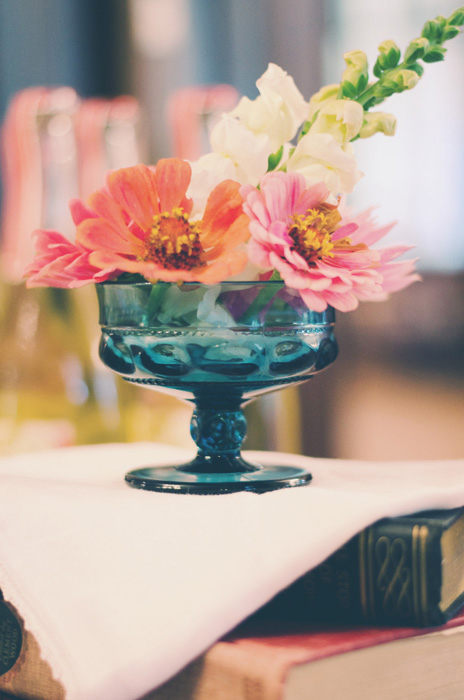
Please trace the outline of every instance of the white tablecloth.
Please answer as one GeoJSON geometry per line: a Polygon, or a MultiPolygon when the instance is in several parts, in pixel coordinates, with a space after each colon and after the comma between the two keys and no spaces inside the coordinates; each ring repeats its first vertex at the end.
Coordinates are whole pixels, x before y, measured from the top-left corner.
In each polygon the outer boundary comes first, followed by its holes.
{"type": "Polygon", "coordinates": [[[311,567],[318,564],[353,535],[378,518],[426,509],[464,505],[464,461],[375,463],[317,459],[268,453],[246,453],[252,460],[309,466],[314,478],[311,485],[258,495],[251,493],[211,496],[152,493],[129,488],[122,478],[130,467],[169,463],[191,455],[185,450],[153,444],[83,446],[0,459],[0,589],[23,616],[27,628],[34,634],[57,679],[65,685],[70,700],[134,700],[168,679],[215,641],[311,567]]]}

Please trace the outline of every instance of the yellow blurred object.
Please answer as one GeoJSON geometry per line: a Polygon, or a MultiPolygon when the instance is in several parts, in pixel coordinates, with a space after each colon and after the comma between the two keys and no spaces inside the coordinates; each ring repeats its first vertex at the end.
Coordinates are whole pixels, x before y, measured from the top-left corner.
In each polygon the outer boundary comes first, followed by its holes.
{"type": "Polygon", "coordinates": [[[40,289],[28,290],[22,285],[3,286],[2,297],[5,304],[0,337],[0,450],[5,453],[64,446],[80,443],[91,443],[118,440],[121,432],[121,424],[114,381],[106,373],[100,374],[90,355],[86,325],[71,291],[58,289],[40,289]]]}
{"type": "Polygon", "coordinates": [[[70,290],[48,288],[27,290],[21,282],[25,268],[33,258],[32,233],[37,228],[53,229],[73,240],[74,229],[67,203],[71,197],[85,198],[95,189],[104,185],[107,170],[136,164],[143,159],[141,116],[137,101],[127,95],[109,100],[81,100],[73,89],[66,87],[51,88],[39,86],[20,91],[13,97],[2,126],[3,148],[2,158],[3,198],[0,262],[0,452],[14,452],[77,444],[115,441],[162,440],[179,444],[179,435],[189,435],[178,429],[179,419],[191,410],[160,394],[146,399],[144,391],[127,385],[103,366],[98,357],[99,330],[96,295],[93,286],[70,290]]]}
{"type": "Polygon", "coordinates": [[[194,448],[194,444],[189,435],[189,428],[193,410],[193,405],[182,402],[178,399],[148,388],[126,382],[122,378],[116,377],[117,387],[123,414],[124,433],[129,442],[149,441],[153,440],[181,447],[194,448]]]}

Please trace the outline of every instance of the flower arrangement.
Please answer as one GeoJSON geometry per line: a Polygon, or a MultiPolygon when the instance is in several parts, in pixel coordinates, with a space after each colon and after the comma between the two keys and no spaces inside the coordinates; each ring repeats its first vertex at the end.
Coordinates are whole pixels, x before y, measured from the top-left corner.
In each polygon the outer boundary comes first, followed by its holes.
{"type": "Polygon", "coordinates": [[[398,260],[410,246],[375,247],[392,226],[377,226],[370,210],[354,217],[343,209],[343,196],[351,192],[360,178],[353,142],[380,133],[391,136],[395,131],[395,116],[371,109],[393,94],[412,89],[423,74],[423,64],[439,61],[445,57],[444,43],[458,34],[464,22],[464,6],[447,18],[440,16],[426,23],[420,37],[412,41],[403,54],[393,41],[382,42],[373,70],[374,80],[369,80],[367,56],[359,50],[344,54],[346,66],[339,84],[324,86],[306,102],[290,75],[273,63],[256,83],[260,95],[254,100],[243,97],[233,111],[223,115],[211,134],[211,152],[191,163],[174,158],[160,160],[155,166],[139,165],[110,172],[105,186],[92,194],[86,203],[74,199],[69,206],[77,230],[74,243],[56,231],[36,230],[36,257],[26,271],[28,286],[74,287],[107,281],[194,282],[211,285],[230,280],[282,280],[290,293],[301,298],[308,308],[320,313],[330,306],[342,311],[354,310],[361,300],[383,300],[391,292],[403,289],[418,278],[413,259],[398,260]]]}

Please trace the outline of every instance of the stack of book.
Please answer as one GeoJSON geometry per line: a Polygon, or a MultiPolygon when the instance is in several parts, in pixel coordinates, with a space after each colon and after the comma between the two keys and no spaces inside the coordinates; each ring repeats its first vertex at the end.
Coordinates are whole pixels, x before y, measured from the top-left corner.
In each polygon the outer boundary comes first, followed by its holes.
{"type": "MultiPolygon", "coordinates": [[[[305,575],[171,680],[151,693],[145,700],[330,700],[338,698],[345,700],[398,700],[409,698],[425,700],[456,700],[464,697],[464,613],[459,611],[464,603],[464,508],[445,511],[431,511],[379,521],[355,537],[322,564],[305,575]]],[[[65,700],[66,694],[41,656],[38,645],[9,604],[2,600],[0,604],[0,700],[12,697],[28,700],[65,700]]]]}

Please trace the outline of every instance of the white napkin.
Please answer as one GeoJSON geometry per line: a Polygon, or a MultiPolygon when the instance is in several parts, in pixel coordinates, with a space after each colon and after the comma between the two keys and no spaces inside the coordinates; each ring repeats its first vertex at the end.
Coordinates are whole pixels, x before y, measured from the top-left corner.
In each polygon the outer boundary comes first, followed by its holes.
{"type": "Polygon", "coordinates": [[[107,445],[71,448],[0,459],[0,586],[6,598],[16,607],[35,636],[56,677],[65,686],[69,700],[135,700],[168,679],[256,609],[370,523],[380,518],[431,508],[455,507],[464,504],[464,461],[368,463],[251,452],[247,455],[257,461],[309,466],[314,478],[311,485],[258,495],[251,493],[205,496],[145,492],[128,487],[122,477],[130,467],[173,462],[191,455],[186,451],[155,444],[107,445]]]}

